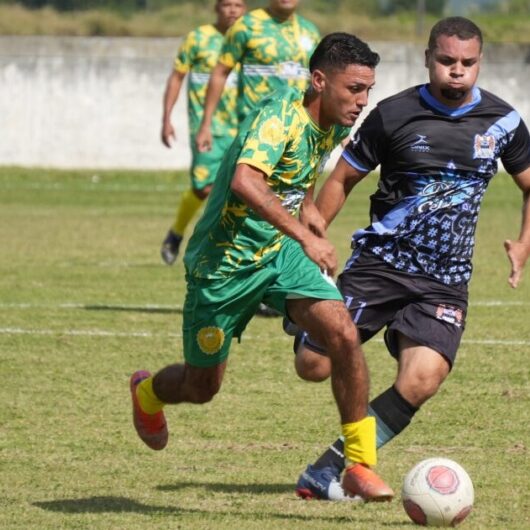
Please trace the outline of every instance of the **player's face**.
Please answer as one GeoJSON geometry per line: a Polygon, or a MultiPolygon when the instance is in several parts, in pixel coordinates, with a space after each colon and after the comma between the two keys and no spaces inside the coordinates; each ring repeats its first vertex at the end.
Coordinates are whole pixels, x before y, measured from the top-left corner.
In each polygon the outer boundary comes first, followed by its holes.
{"type": "Polygon", "coordinates": [[[437,46],[433,51],[426,50],[426,66],[429,71],[430,84],[429,88],[432,95],[442,103],[451,107],[459,107],[470,102],[472,98],[472,89],[479,74],[480,62],[482,57],[479,39],[475,37],[463,41],[456,36],[441,35],[437,40],[437,46]]]}
{"type": "Polygon", "coordinates": [[[218,18],[218,25],[223,28],[228,28],[240,17],[245,13],[246,8],[246,4],[244,0],[219,0],[216,5],[216,11],[218,18]]]}
{"type": "Polygon", "coordinates": [[[363,109],[368,103],[368,95],[375,82],[375,70],[371,67],[353,64],[349,64],[344,70],[334,70],[324,73],[317,70],[313,73],[313,87],[317,83],[321,97],[321,110],[319,124],[326,129],[335,124],[349,127],[353,126],[363,109]]]}

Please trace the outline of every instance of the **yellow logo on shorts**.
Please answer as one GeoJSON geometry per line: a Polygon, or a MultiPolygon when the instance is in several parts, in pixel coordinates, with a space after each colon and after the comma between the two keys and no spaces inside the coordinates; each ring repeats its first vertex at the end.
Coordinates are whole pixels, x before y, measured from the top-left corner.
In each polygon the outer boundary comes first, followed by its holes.
{"type": "Polygon", "coordinates": [[[209,171],[207,167],[205,166],[196,166],[194,170],[194,175],[197,180],[201,182],[207,179],[209,175],[209,171]]]}
{"type": "Polygon", "coordinates": [[[203,352],[207,354],[212,355],[218,352],[221,348],[224,342],[225,338],[224,331],[220,328],[211,326],[200,329],[197,335],[197,341],[200,348],[203,352]]]}
{"type": "Polygon", "coordinates": [[[274,146],[280,143],[283,139],[283,126],[281,120],[277,117],[272,117],[265,122],[261,127],[259,132],[259,136],[260,142],[274,146]]]}

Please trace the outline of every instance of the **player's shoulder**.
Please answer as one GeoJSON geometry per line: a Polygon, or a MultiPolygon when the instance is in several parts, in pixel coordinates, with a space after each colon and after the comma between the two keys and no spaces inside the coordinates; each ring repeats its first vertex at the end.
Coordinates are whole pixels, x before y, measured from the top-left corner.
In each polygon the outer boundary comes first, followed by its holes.
{"type": "Polygon", "coordinates": [[[484,89],[480,87],[481,106],[486,107],[491,110],[496,107],[500,111],[510,112],[515,110],[513,106],[495,94],[484,89]]]}
{"type": "Polygon", "coordinates": [[[304,29],[313,33],[320,34],[320,32],[317,26],[313,22],[299,14],[295,14],[298,20],[299,25],[304,28],[304,29]]]}
{"type": "Polygon", "coordinates": [[[196,27],[186,34],[185,40],[189,42],[196,42],[208,36],[214,35],[217,31],[215,27],[211,24],[204,24],[196,27]]]}
{"type": "Polygon", "coordinates": [[[272,19],[265,9],[261,8],[257,8],[249,11],[242,16],[238,21],[244,23],[248,25],[253,25],[260,22],[264,22],[272,19]]]}
{"type": "Polygon", "coordinates": [[[417,102],[419,98],[419,90],[421,87],[421,85],[417,85],[408,88],[381,100],[377,103],[377,107],[386,110],[392,108],[399,108],[402,104],[413,102],[417,102]]]}

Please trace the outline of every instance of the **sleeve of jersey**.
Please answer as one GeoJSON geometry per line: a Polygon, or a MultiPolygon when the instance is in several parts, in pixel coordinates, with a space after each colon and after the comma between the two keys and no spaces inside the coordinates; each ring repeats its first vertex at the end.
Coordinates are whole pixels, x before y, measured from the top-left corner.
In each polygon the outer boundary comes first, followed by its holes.
{"type": "Polygon", "coordinates": [[[190,71],[192,60],[192,52],[195,40],[195,36],[193,32],[190,32],[186,37],[179,49],[176,57],[174,63],[174,70],[180,73],[185,74],[190,71]]]}
{"type": "Polygon", "coordinates": [[[234,68],[236,64],[240,62],[245,52],[248,32],[243,18],[238,19],[226,32],[218,62],[230,68],[234,68]]]}
{"type": "Polygon", "coordinates": [[[507,172],[512,175],[516,175],[530,167],[530,135],[526,125],[522,119],[521,119],[510,142],[508,144],[501,156],[501,159],[504,167],[507,172]]]}
{"type": "Polygon", "coordinates": [[[385,150],[386,138],[380,112],[376,107],[368,116],[361,126],[354,135],[343,151],[342,156],[351,166],[361,172],[366,173],[376,168],[380,163],[385,150]]]}
{"type": "Polygon", "coordinates": [[[255,168],[263,172],[268,176],[272,174],[276,166],[280,160],[290,139],[290,125],[287,123],[285,105],[282,104],[281,110],[275,105],[269,104],[262,109],[250,125],[247,135],[238,159],[237,164],[246,164],[255,168]]]}

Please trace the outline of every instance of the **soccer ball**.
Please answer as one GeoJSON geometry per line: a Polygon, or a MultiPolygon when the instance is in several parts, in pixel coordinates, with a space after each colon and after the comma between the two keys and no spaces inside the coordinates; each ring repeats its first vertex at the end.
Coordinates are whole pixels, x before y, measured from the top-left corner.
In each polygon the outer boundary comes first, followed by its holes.
{"type": "Polygon", "coordinates": [[[413,522],[421,525],[442,527],[455,526],[464,520],[472,510],[474,499],[474,490],[472,482],[468,474],[458,463],[446,458],[437,457],[424,460],[415,465],[405,477],[402,490],[402,501],[406,512],[413,522]]]}

